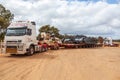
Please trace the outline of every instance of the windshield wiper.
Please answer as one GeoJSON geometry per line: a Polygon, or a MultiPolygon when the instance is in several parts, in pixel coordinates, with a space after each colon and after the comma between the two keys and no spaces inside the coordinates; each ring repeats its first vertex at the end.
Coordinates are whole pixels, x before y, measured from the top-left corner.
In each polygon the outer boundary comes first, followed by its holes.
{"type": "Polygon", "coordinates": [[[6,36],[14,36],[16,34],[6,34],[6,36]]]}

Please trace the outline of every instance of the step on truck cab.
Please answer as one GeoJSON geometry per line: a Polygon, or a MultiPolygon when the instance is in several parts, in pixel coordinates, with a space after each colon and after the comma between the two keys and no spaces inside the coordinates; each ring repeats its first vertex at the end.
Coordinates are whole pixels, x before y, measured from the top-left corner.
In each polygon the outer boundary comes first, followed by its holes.
{"type": "Polygon", "coordinates": [[[24,54],[31,55],[35,52],[40,51],[40,47],[38,46],[38,42],[36,38],[36,26],[35,22],[29,21],[15,21],[17,22],[12,22],[8,27],[6,33],[4,41],[5,47],[4,45],[5,49],[4,47],[6,53],[13,54],[24,54]]]}

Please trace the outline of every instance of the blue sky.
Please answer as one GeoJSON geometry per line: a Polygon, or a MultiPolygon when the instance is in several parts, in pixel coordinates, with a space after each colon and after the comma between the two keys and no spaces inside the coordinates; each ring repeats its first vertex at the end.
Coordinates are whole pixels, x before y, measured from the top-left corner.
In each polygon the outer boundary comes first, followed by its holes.
{"type": "Polygon", "coordinates": [[[118,4],[119,2],[119,0],[66,0],[69,1],[89,1],[96,2],[101,1],[105,1],[110,4],[118,4]]]}

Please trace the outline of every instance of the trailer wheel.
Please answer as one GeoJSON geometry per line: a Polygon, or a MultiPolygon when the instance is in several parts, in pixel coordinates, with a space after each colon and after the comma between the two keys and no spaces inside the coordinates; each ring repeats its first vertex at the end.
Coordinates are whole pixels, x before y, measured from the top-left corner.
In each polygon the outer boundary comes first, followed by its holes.
{"type": "Polygon", "coordinates": [[[66,45],[65,48],[68,48],[66,45]]]}
{"type": "Polygon", "coordinates": [[[57,48],[59,51],[59,46],[57,48]]]}
{"type": "Polygon", "coordinates": [[[47,47],[43,49],[46,49],[43,51],[47,51],[49,49],[47,47]]]}
{"type": "Polygon", "coordinates": [[[33,46],[30,46],[29,51],[27,54],[29,56],[33,54],[34,54],[35,51],[33,46]]]}
{"type": "Polygon", "coordinates": [[[42,48],[40,47],[39,49],[39,53],[41,53],[42,52],[42,48]]]}
{"type": "Polygon", "coordinates": [[[42,48],[42,52],[45,52],[45,48],[43,46],[42,48]]]}
{"type": "Polygon", "coordinates": [[[46,47],[46,52],[48,49],[48,47],[46,47]]]}
{"type": "Polygon", "coordinates": [[[76,45],[75,47],[77,50],[78,46],[78,45],[76,45]]]}
{"type": "Polygon", "coordinates": [[[50,49],[51,50],[55,50],[56,49],[55,46],[51,46],[50,49]]]}
{"type": "Polygon", "coordinates": [[[58,50],[59,48],[59,46],[54,46],[54,50],[58,50]]]}

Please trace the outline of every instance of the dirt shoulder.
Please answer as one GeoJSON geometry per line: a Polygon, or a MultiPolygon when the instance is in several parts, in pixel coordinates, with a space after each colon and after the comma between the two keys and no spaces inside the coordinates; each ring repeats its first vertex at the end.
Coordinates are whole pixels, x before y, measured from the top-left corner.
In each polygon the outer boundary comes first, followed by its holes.
{"type": "Polygon", "coordinates": [[[50,51],[44,53],[36,54],[32,56],[20,56],[22,55],[16,56],[11,56],[8,54],[0,54],[0,80],[120,80],[120,50],[119,46],[118,48],[107,47],[109,48],[101,48],[83,49],[64,49],[60,50],[50,51]]]}

